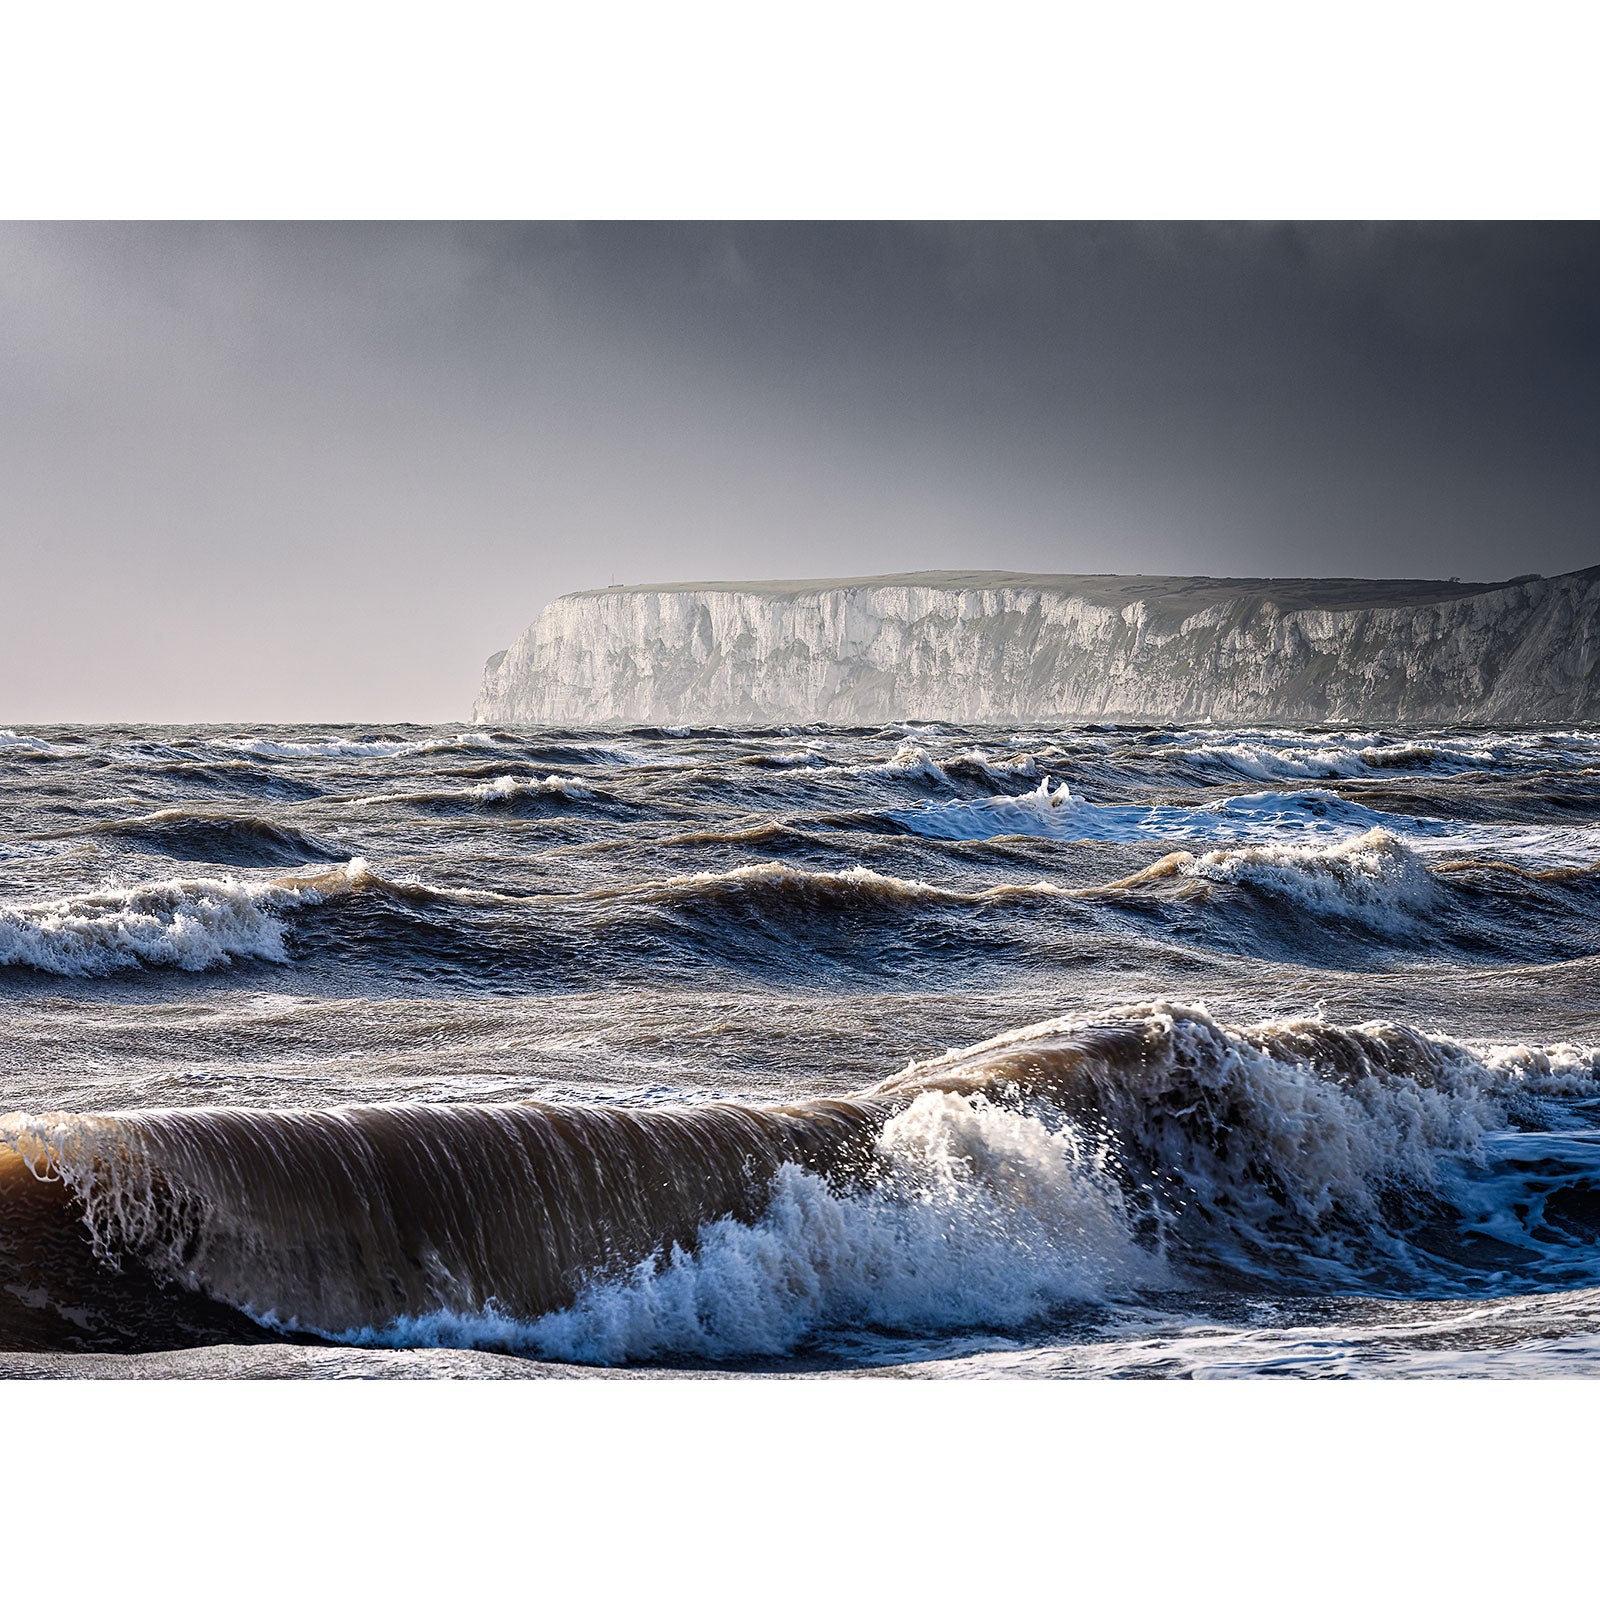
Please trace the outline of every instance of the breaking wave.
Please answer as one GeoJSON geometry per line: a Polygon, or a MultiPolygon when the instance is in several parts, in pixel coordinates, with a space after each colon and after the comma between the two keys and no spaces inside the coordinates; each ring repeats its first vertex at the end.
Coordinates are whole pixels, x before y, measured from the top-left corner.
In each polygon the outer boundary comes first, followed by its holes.
{"type": "Polygon", "coordinates": [[[756,752],[735,758],[738,765],[781,770],[791,770],[801,768],[820,768],[827,764],[825,756],[815,747],[809,747],[803,750],[781,750],[756,752]]]}
{"type": "Polygon", "coordinates": [[[1193,743],[1180,751],[1187,762],[1268,780],[1370,776],[1375,772],[1459,773],[1493,768],[1531,770],[1567,767],[1595,760],[1600,754],[1600,740],[1594,733],[1565,733],[1458,735],[1439,734],[1423,738],[1379,737],[1363,732],[1312,735],[1302,732],[1193,743]]]}
{"type": "Polygon", "coordinates": [[[1041,776],[1033,754],[1023,753],[1007,758],[996,758],[974,748],[944,759],[940,764],[943,770],[952,776],[979,777],[997,782],[1012,782],[1019,778],[1036,778],[1041,776]]]}
{"type": "Polygon", "coordinates": [[[599,797],[598,792],[579,780],[552,774],[542,779],[532,779],[504,774],[466,788],[387,793],[359,797],[349,802],[353,806],[402,805],[457,808],[463,805],[498,805],[516,807],[530,802],[549,801],[591,800],[599,797]]]}
{"type": "Polygon", "coordinates": [[[581,782],[552,774],[541,780],[503,775],[474,786],[469,792],[472,798],[488,803],[504,803],[535,796],[558,796],[569,799],[594,798],[595,791],[581,782]]]}
{"type": "Polygon", "coordinates": [[[399,740],[335,738],[304,741],[281,741],[262,738],[236,738],[217,741],[223,747],[262,757],[351,759],[404,757],[444,752],[457,749],[498,749],[500,743],[487,733],[471,730],[451,737],[422,740],[399,740]]]}
{"type": "Polygon", "coordinates": [[[1136,874],[1107,886],[1108,890],[1127,890],[1172,880],[1235,885],[1290,901],[1314,915],[1357,920],[1383,927],[1431,909],[1437,898],[1439,883],[1422,859],[1392,833],[1377,828],[1330,845],[1266,845],[1212,850],[1201,854],[1174,852],[1136,874]]]}
{"type": "MultiPolygon", "coordinates": [[[[301,871],[265,879],[224,876],[176,878],[0,907],[0,965],[84,978],[144,967],[199,972],[244,959],[299,960],[320,976],[332,961],[358,961],[385,973],[449,971],[457,983],[556,986],[637,972],[664,961],[759,972],[789,983],[797,971],[879,982],[937,967],[953,939],[972,961],[1071,961],[1072,941],[1094,936],[1102,953],[1125,939],[1146,939],[1158,908],[1171,935],[1205,947],[1273,953],[1315,965],[1372,960],[1371,936],[1384,948],[1478,960],[1491,939],[1564,960],[1591,914],[1597,866],[1537,870],[1479,858],[1433,860],[1384,828],[1293,844],[1234,845],[1172,852],[1128,876],[1086,885],[1043,876],[914,876],[780,858],[620,883],[504,882],[486,858],[478,882],[434,881],[348,859],[304,834],[283,840],[184,817],[154,826],[152,849],[265,866],[284,855],[301,871]],[[1531,915],[1543,918],[1537,947],[1524,926],[1531,915]]],[[[736,834],[671,834],[662,846],[810,851],[814,842],[772,826],[736,834]]]]}
{"type": "Polygon", "coordinates": [[[281,882],[244,882],[234,878],[167,879],[128,888],[114,888],[45,902],[0,906],[0,966],[21,966],[61,976],[94,976],[146,966],[173,967],[194,972],[231,964],[238,957],[285,962],[284,928],[272,911],[304,902],[318,891],[281,882]]]}
{"type": "MultiPolygon", "coordinates": [[[[863,1154],[883,1113],[871,1103],[818,1102],[766,1110],[726,1104],[642,1110],[529,1105],[356,1107],[341,1111],[194,1111],[0,1119],[0,1213],[19,1219],[0,1231],[0,1270],[24,1307],[52,1294],[49,1283],[30,1282],[30,1262],[40,1255],[70,1256],[70,1238],[82,1241],[71,1275],[78,1284],[94,1281],[93,1261],[224,1303],[274,1328],[329,1331],[390,1323],[401,1316],[501,1305],[526,1318],[560,1307],[586,1274],[632,1262],[673,1241],[692,1241],[700,1224],[721,1215],[752,1217],[761,1210],[771,1174],[790,1162],[827,1175],[863,1154]]],[[[36,1337],[63,1332],[37,1316],[23,1319],[36,1337]]],[[[115,1341],[119,1330],[90,1326],[86,1333],[115,1341]]],[[[70,1302],[56,1316],[72,1322],[70,1302]]]]}
{"type": "Polygon", "coordinates": [[[1186,805],[1096,803],[1045,777],[1036,788],[1021,795],[947,801],[883,814],[895,827],[927,839],[984,840],[1016,835],[1076,842],[1214,841],[1223,843],[1292,845],[1350,838],[1378,828],[1405,838],[1413,848],[1436,854],[1492,855],[1579,866],[1593,864],[1600,849],[1600,836],[1591,825],[1466,823],[1428,815],[1402,815],[1376,810],[1356,800],[1322,789],[1268,790],[1186,805]]]}
{"type": "Polygon", "coordinates": [[[1069,1309],[1171,1284],[1242,1282],[1473,1293],[1558,1284],[1587,1268],[1600,1238],[1600,1207],[1579,1203],[1598,1165],[1590,1141],[1561,1135],[1566,1106],[1593,1103],[1600,1056],[1568,1047],[1478,1049],[1389,1022],[1339,1028],[1311,1018],[1229,1029],[1200,1007],[1158,1004],[1062,1017],[912,1066],[856,1096],[765,1109],[726,1103],[644,1109],[410,1104],[327,1111],[213,1110],[0,1118],[0,1205],[10,1339],[125,1347],[142,1336],[126,1272],[249,1315],[262,1328],[361,1343],[480,1343],[587,1361],[779,1354],[840,1329],[1020,1328],[1069,1309]],[[1547,1130],[1536,1172],[1497,1160],[1498,1134],[1528,1124],[1547,1130]],[[61,1276],[68,1256],[75,1300],[63,1305],[38,1264],[61,1276]],[[115,1317],[96,1311],[97,1292],[117,1299],[115,1317]]]}
{"type": "Polygon", "coordinates": [[[1034,756],[1026,753],[1003,757],[991,755],[975,747],[938,757],[916,741],[907,739],[901,742],[886,761],[858,766],[828,768],[831,772],[846,777],[879,776],[905,780],[914,780],[946,787],[961,779],[1001,783],[1040,776],[1034,756]]]}
{"type": "Polygon", "coordinates": [[[939,783],[946,781],[946,772],[925,749],[911,741],[903,741],[887,761],[861,770],[901,778],[919,779],[939,783]]]}
{"type": "Polygon", "coordinates": [[[824,1329],[884,1326],[920,1331],[1027,1325],[1067,1305],[1166,1283],[1165,1265],[1136,1241],[1128,1210],[1100,1144],[1074,1130],[978,1099],[927,1093],[887,1121],[877,1139],[873,1187],[846,1192],[791,1164],[778,1170],[766,1208],[753,1222],[722,1218],[701,1229],[694,1244],[657,1252],[631,1271],[588,1284],[571,1305],[526,1325],[494,1316],[414,1318],[362,1338],[362,1342],[495,1343],[563,1360],[602,1364],[674,1356],[714,1359],[787,1354],[824,1329]]]}
{"type": "Polygon", "coordinates": [[[1028,835],[1075,841],[1141,841],[1153,839],[1290,839],[1358,832],[1382,824],[1405,828],[1422,826],[1413,819],[1395,818],[1324,790],[1268,791],[1189,805],[1094,803],[1045,776],[1035,789],[1019,795],[929,804],[915,810],[888,813],[889,819],[921,837],[956,840],[1028,835]]]}
{"type": "Polygon", "coordinates": [[[1367,745],[1274,745],[1246,742],[1229,744],[1202,744],[1184,752],[1185,758],[1196,765],[1220,766],[1248,777],[1268,780],[1291,779],[1322,779],[1363,776],[1378,768],[1420,768],[1440,761],[1441,753],[1435,748],[1416,745],[1382,747],[1367,745]]]}

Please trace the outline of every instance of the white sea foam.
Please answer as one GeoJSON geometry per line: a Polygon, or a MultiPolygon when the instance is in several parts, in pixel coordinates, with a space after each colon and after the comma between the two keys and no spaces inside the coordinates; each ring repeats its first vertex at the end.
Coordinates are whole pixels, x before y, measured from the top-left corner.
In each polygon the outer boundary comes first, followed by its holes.
{"type": "Polygon", "coordinates": [[[1403,776],[1408,772],[1454,773],[1494,767],[1522,771],[1572,767],[1600,760],[1600,736],[1587,733],[1435,734],[1415,739],[1356,731],[1311,734],[1306,732],[1241,729],[1220,740],[1186,732],[1173,741],[1187,761],[1269,780],[1308,778],[1403,776]]]}
{"type": "MultiPolygon", "coordinates": [[[[339,1336],[365,1344],[495,1345],[566,1360],[606,1363],[675,1355],[709,1359],[789,1352],[834,1330],[893,1329],[903,1336],[967,1328],[1019,1328],[1072,1304],[1114,1304],[1151,1287],[1179,1286],[1203,1265],[1352,1288],[1376,1267],[1428,1279],[1441,1265],[1394,1229],[1383,1205],[1396,1194],[1448,1200],[1469,1216],[1493,1211],[1506,1177],[1494,1169],[1496,1142],[1519,1095],[1594,1096],[1600,1052],[1522,1047],[1486,1052],[1379,1023],[1335,1031],[1310,1018],[1242,1032],[1219,1025],[1202,1005],[1157,1004],[1054,1019],[927,1062],[883,1086],[885,1092],[974,1071],[977,1080],[1017,1059],[1047,1067],[1053,1056],[1097,1109],[1084,1123],[940,1087],[913,1096],[878,1136],[883,1177],[873,1188],[842,1193],[795,1167],[780,1169],[769,1208],[752,1224],[725,1218],[703,1227],[693,1249],[675,1248],[584,1287],[567,1310],[520,1322],[491,1304],[476,1312],[427,1312],[339,1336]],[[1344,1076],[1316,1063],[1342,1042],[1375,1070],[1344,1076]],[[1117,1177],[1145,1172],[1134,1201],[1117,1177]]],[[[1538,1243],[1526,1229],[1517,1238],[1537,1253],[1538,1243]]]]}
{"type": "Polygon", "coordinates": [[[1438,897],[1438,883],[1420,857],[1390,832],[1377,828],[1330,845],[1265,845],[1218,849],[1196,856],[1185,852],[1175,864],[1182,877],[1241,885],[1291,901],[1318,915],[1353,919],[1388,928],[1431,907],[1438,897]]]}
{"type": "Polygon", "coordinates": [[[976,768],[988,777],[1001,781],[1013,780],[1017,778],[1036,778],[1040,776],[1034,756],[1026,752],[1007,757],[993,756],[977,748],[970,748],[951,756],[942,758],[938,764],[947,772],[964,768],[976,768]]]}
{"type": "Polygon", "coordinates": [[[1163,1263],[1135,1242],[1102,1150],[1070,1128],[1051,1129],[1035,1117],[945,1093],[918,1098],[885,1127],[878,1143],[886,1178],[872,1192],[840,1195],[820,1178],[794,1167],[781,1168],[769,1208],[751,1225],[725,1218],[702,1229],[696,1247],[655,1256],[625,1276],[592,1284],[568,1309],[522,1324],[488,1307],[479,1315],[440,1312],[342,1336],[354,1342],[387,1344],[502,1345],[561,1359],[605,1363],[675,1354],[712,1358],[788,1352],[822,1327],[865,1323],[928,1330],[983,1324],[1019,1325],[1067,1304],[1166,1281],[1163,1263]]]}
{"type": "Polygon", "coordinates": [[[1442,818],[1407,816],[1383,812],[1322,789],[1263,791],[1191,805],[1093,803],[1045,777],[1035,789],[1016,796],[937,802],[887,814],[920,836],[941,839],[983,839],[1013,835],[1043,836],[1073,842],[1207,841],[1264,845],[1338,841],[1381,828],[1405,840],[1410,848],[1426,855],[1474,857],[1548,866],[1587,865],[1600,859],[1600,829],[1587,825],[1457,823],[1442,818]]]}
{"type": "Polygon", "coordinates": [[[274,757],[346,759],[392,758],[445,752],[454,749],[500,749],[499,743],[489,735],[476,731],[466,731],[458,735],[421,741],[393,741],[338,738],[300,742],[287,742],[260,738],[226,739],[216,742],[223,747],[261,756],[274,757]]]}
{"type": "Polygon", "coordinates": [[[1097,804],[1074,794],[1065,782],[1053,784],[1046,776],[1036,788],[1020,795],[945,802],[889,814],[925,838],[978,839],[1014,834],[1039,835],[1066,840],[1136,841],[1155,839],[1272,840],[1324,835],[1330,838],[1361,831],[1387,819],[1381,814],[1323,791],[1267,792],[1186,806],[1097,804]]]}
{"type": "Polygon", "coordinates": [[[895,777],[921,779],[936,782],[947,782],[947,776],[924,747],[905,739],[899,744],[891,757],[883,763],[868,767],[863,770],[895,777]]]}
{"type": "MultiPolygon", "coordinates": [[[[1471,1280],[1400,1222],[1447,1203],[1469,1230],[1513,1244],[1540,1270],[1589,1272],[1588,1245],[1541,1237],[1538,1206],[1553,1167],[1591,1186],[1600,1162],[1584,1128],[1529,1138],[1511,1127],[1511,1111],[1543,1097],[1560,1113],[1575,1097],[1592,1104],[1600,1053],[1565,1046],[1484,1051],[1387,1023],[1340,1029],[1309,1018],[1230,1030],[1197,1005],[1153,1004],[1055,1018],[913,1066],[869,1092],[899,1104],[878,1132],[871,1186],[841,1190],[791,1165],[778,1169],[767,1208],[753,1221],[709,1220],[694,1242],[581,1284],[565,1310],[517,1321],[495,1301],[462,1308],[452,1260],[439,1258],[415,1307],[386,1325],[322,1330],[353,1344],[499,1345],[549,1357],[601,1363],[674,1356],[716,1359],[783,1352],[872,1328],[919,1336],[973,1328],[1021,1330],[1070,1306],[1125,1307],[1143,1290],[1192,1286],[1221,1268],[1281,1287],[1356,1288],[1400,1274],[1423,1289],[1460,1293],[1502,1281],[1494,1260],[1471,1280]]],[[[110,1259],[131,1250],[153,1268],[249,1310],[273,1253],[256,1225],[209,1232],[210,1266],[197,1273],[184,1242],[195,1236],[151,1185],[149,1151],[127,1123],[16,1117],[0,1118],[0,1136],[39,1170],[52,1165],[78,1192],[92,1236],[110,1259]]],[[[234,1204],[232,1159],[185,1167],[195,1133],[209,1127],[226,1153],[243,1114],[190,1113],[201,1123],[163,1147],[201,1210],[234,1204]]],[[[348,1178],[344,1122],[324,1117],[312,1149],[348,1178]]],[[[278,1292],[270,1325],[309,1328],[278,1292]]],[[[318,1201],[282,1241],[297,1253],[318,1201]]]]}
{"type": "Polygon", "coordinates": [[[1028,1347],[1011,1340],[969,1340],[952,1350],[952,1340],[919,1349],[902,1341],[868,1335],[848,1341],[848,1355],[872,1365],[910,1365],[917,1375],[964,1379],[1159,1377],[1215,1380],[1266,1377],[1319,1378],[1585,1378],[1600,1374],[1600,1292],[1584,1290],[1495,1300],[1355,1302],[1348,1315],[1314,1323],[1293,1320],[1283,1327],[1157,1311],[1122,1312],[1106,1318],[1094,1338],[1050,1340],[1028,1347]]]}
{"type": "Polygon", "coordinates": [[[553,774],[541,779],[528,779],[511,775],[502,775],[478,784],[461,788],[390,792],[355,797],[345,803],[358,807],[412,803],[469,802],[485,804],[502,804],[536,796],[558,796],[570,799],[595,799],[595,791],[578,780],[553,774]]]}
{"type": "Polygon", "coordinates": [[[320,899],[317,889],[278,882],[245,881],[230,877],[163,880],[125,888],[114,888],[43,902],[0,906],[0,966],[24,966],[59,975],[97,975],[149,965],[199,971],[229,964],[238,957],[286,961],[282,923],[272,914],[275,910],[320,899]]]}
{"type": "Polygon", "coordinates": [[[559,795],[569,798],[594,798],[594,791],[579,781],[553,774],[541,779],[529,779],[508,775],[503,775],[472,787],[467,793],[476,799],[486,802],[503,802],[534,795],[559,795]]]}
{"type": "MultiPolygon", "coordinates": [[[[1393,1269],[1459,1294],[1460,1270],[1428,1258],[1395,1224],[1385,1202],[1403,1196],[1407,1213],[1438,1201],[1468,1220],[1499,1213],[1514,1217],[1531,1181],[1514,1135],[1507,1169],[1497,1167],[1497,1143],[1517,1111],[1537,1100],[1558,1117],[1572,1101],[1591,1102],[1600,1086],[1600,1050],[1563,1045],[1475,1049],[1455,1039],[1376,1022],[1340,1029],[1306,1017],[1240,1030],[1219,1025],[1204,1005],[1159,1003],[1054,1019],[947,1055],[889,1081],[885,1088],[990,1075],[1007,1060],[1047,1064],[1058,1049],[1078,1094],[1155,1207],[1175,1259],[1354,1285],[1375,1271],[1392,1283],[1393,1269]]],[[[1539,1264],[1551,1247],[1526,1225],[1515,1241],[1539,1264]]],[[[1592,1147],[1578,1135],[1585,1173],[1596,1165],[1592,1147]]]]}
{"type": "Polygon", "coordinates": [[[948,784],[954,775],[970,774],[974,770],[997,781],[1037,777],[1039,773],[1034,757],[1028,753],[1005,756],[991,754],[974,746],[939,756],[917,740],[902,740],[888,760],[859,767],[838,767],[829,770],[848,776],[876,775],[948,784]]]}
{"type": "Polygon", "coordinates": [[[1184,752],[1186,759],[1196,763],[1222,765],[1247,776],[1270,780],[1285,778],[1328,778],[1363,775],[1370,772],[1363,749],[1344,747],[1271,746],[1252,742],[1222,745],[1205,744],[1184,752]]]}
{"type": "Polygon", "coordinates": [[[755,755],[744,757],[745,761],[775,768],[814,768],[826,765],[826,758],[814,744],[799,750],[781,750],[763,751],[755,755]]]}

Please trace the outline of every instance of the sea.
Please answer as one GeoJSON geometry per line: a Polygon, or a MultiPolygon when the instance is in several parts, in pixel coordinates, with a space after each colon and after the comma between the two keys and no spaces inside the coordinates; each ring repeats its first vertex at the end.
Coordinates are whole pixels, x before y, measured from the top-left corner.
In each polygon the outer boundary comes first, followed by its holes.
{"type": "Polygon", "coordinates": [[[0,1377],[1538,1377],[1600,1374],[1600,738],[1597,728],[1060,726],[995,729],[905,723],[887,727],[641,728],[615,732],[475,726],[35,726],[0,730],[0,1377]]]}

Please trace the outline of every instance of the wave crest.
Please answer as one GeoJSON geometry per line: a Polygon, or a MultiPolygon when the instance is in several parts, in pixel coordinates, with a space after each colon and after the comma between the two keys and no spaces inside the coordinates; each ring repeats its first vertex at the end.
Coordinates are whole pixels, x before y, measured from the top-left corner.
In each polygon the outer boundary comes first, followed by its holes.
{"type": "Polygon", "coordinates": [[[297,885],[291,881],[245,882],[230,877],[164,880],[30,904],[0,906],[0,966],[24,966],[60,976],[91,976],[148,966],[173,967],[195,972],[228,965],[240,957],[285,962],[284,929],[273,910],[312,900],[318,894],[313,884],[297,885]]]}
{"type": "Polygon", "coordinates": [[[460,809],[478,805],[501,805],[513,808],[529,802],[557,800],[591,800],[598,797],[598,792],[577,779],[552,774],[542,779],[531,779],[508,774],[501,775],[465,788],[437,789],[377,794],[359,797],[348,802],[351,806],[403,805],[460,809]]]}
{"type": "MultiPolygon", "coordinates": [[[[485,1325],[476,1319],[438,1319],[425,1329],[431,1341],[478,1343],[483,1337],[550,1358],[606,1364],[676,1355],[711,1359],[785,1354],[827,1327],[884,1326],[916,1331],[1023,1325],[1064,1306],[1166,1281],[1164,1263],[1137,1242],[1103,1148],[1081,1132],[976,1098],[929,1092],[888,1121],[877,1138],[877,1180],[870,1191],[840,1192],[812,1174],[790,1165],[779,1171],[768,1206],[753,1223],[724,1218],[701,1230],[693,1250],[679,1246],[652,1256],[628,1274],[586,1286],[571,1306],[526,1325],[485,1325]]],[[[380,1342],[411,1342],[424,1328],[414,1323],[386,1330],[380,1342]]]]}
{"type": "Polygon", "coordinates": [[[113,838],[175,859],[222,863],[238,866],[282,866],[343,859],[344,851],[297,828],[258,817],[170,808],[143,815],[91,823],[79,830],[83,834],[113,838]]]}
{"type": "Polygon", "coordinates": [[[1384,829],[1376,828],[1329,845],[1260,845],[1218,849],[1198,854],[1186,851],[1173,852],[1139,872],[1105,886],[1104,892],[1126,891],[1174,880],[1190,883],[1236,885],[1291,903],[1317,915],[1357,921],[1384,930],[1431,909],[1437,898],[1438,882],[1423,860],[1398,837],[1384,829]]]}
{"type": "MultiPolygon", "coordinates": [[[[1242,1279],[1331,1288],[1409,1283],[1455,1291],[1504,1281],[1503,1259],[1484,1258],[1475,1236],[1518,1210],[1505,1173],[1491,1174],[1490,1145],[1512,1118],[1596,1093],[1600,1055],[1569,1048],[1480,1050],[1388,1022],[1343,1028],[1309,1018],[1229,1029],[1199,1006],[1159,1004],[1064,1016],[914,1065],[856,1096],[767,1109],[724,1103],[646,1109],[408,1104],[325,1111],[207,1110],[1,1119],[0,1203],[11,1205],[15,1183],[55,1178],[56,1208],[76,1206],[94,1250],[278,1327],[367,1343],[493,1343],[586,1360],[779,1353],[831,1329],[1014,1327],[1074,1302],[1114,1299],[1155,1284],[1242,1279]]],[[[1531,1231],[1515,1241],[1536,1282],[1541,1241],[1531,1231]]]]}

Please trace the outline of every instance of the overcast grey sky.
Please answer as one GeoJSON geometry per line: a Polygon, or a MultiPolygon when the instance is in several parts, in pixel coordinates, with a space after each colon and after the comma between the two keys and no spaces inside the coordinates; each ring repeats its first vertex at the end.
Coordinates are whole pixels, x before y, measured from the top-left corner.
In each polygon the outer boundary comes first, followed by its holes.
{"type": "Polygon", "coordinates": [[[467,714],[484,656],[506,645],[556,593],[615,582],[859,574],[917,568],[1494,578],[1600,562],[1600,229],[1588,226],[1106,225],[0,225],[0,553],[4,559],[0,724],[48,720],[454,719],[467,714]]]}

